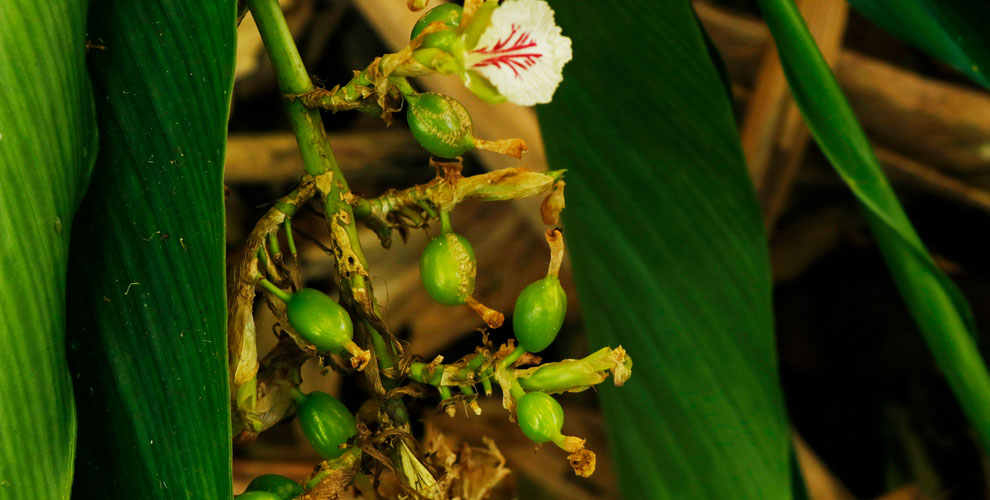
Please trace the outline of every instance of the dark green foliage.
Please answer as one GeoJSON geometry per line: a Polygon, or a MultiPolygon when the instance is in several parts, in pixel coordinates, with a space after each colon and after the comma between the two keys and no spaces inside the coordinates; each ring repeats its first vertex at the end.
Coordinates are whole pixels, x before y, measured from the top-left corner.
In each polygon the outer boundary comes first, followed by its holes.
{"type": "Polygon", "coordinates": [[[231,497],[231,439],[225,332],[223,169],[227,120],[233,77],[236,1],[150,0],[98,0],[90,5],[88,37],[107,48],[89,54],[89,70],[94,83],[101,142],[92,184],[74,227],[70,261],[69,312],[70,351],[80,431],[73,498],[138,499],[231,497]]]}
{"type": "Polygon", "coordinates": [[[565,78],[552,103],[538,109],[551,168],[567,168],[567,241],[591,347],[623,345],[636,362],[631,380],[620,389],[603,386],[599,392],[608,422],[620,488],[627,499],[715,500],[726,499],[788,499],[791,495],[787,426],[778,380],[771,305],[769,264],[763,225],[741,151],[729,101],[688,1],[658,2],[639,0],[627,2],[552,2],[565,33],[574,39],[574,60],[565,67],[565,78]]]}
{"type": "Polygon", "coordinates": [[[71,380],[65,359],[65,286],[71,224],[88,182],[96,152],[97,137],[92,93],[84,62],[86,1],[66,0],[5,0],[0,3],[0,209],[0,429],[0,499],[68,499],[73,474],[72,465],[76,437],[71,380]]]}

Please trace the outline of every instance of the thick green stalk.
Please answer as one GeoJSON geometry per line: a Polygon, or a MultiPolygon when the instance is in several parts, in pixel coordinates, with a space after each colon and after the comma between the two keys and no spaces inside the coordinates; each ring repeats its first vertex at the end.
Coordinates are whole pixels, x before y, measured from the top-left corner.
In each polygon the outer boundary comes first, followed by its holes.
{"type": "MultiPolygon", "coordinates": [[[[277,0],[249,0],[248,3],[276,73],[281,91],[288,95],[306,93],[314,87],[302,61],[277,0]]],[[[305,171],[314,177],[329,170],[339,170],[329,142],[325,137],[319,111],[309,110],[296,100],[290,99],[287,103],[287,109],[304,162],[305,171]]]]}
{"type": "MultiPolygon", "coordinates": [[[[248,4],[273,64],[282,93],[287,96],[286,108],[295,133],[306,172],[314,177],[317,188],[320,192],[334,248],[339,249],[334,256],[337,262],[336,282],[341,293],[355,309],[369,310],[358,302],[368,300],[377,315],[377,307],[372,292],[362,273],[367,264],[358,236],[355,216],[350,204],[342,202],[343,195],[350,191],[345,178],[336,161],[318,110],[306,108],[296,95],[311,91],[314,87],[298,52],[277,0],[249,0],[248,4]]],[[[377,332],[372,326],[371,348],[375,350],[382,372],[394,366],[394,357],[387,344],[374,337],[377,332]]],[[[408,420],[401,398],[388,403],[389,413],[395,422],[400,424],[408,420]]]]}
{"type": "MultiPolygon", "coordinates": [[[[346,228],[350,241],[350,246],[365,266],[366,260],[357,237],[357,231],[352,209],[348,204],[340,202],[341,194],[349,192],[349,188],[336,160],[324,129],[319,111],[306,108],[300,100],[289,97],[286,104],[287,110],[304,163],[304,168],[308,174],[317,177],[330,172],[329,186],[319,186],[324,190],[324,207],[329,218],[340,211],[346,212],[346,228]]],[[[289,96],[311,91],[314,87],[300,56],[277,0],[249,0],[248,4],[256,23],[276,73],[282,93],[289,96]]],[[[363,276],[355,276],[354,285],[363,284],[363,276]]]]}
{"type": "MultiPolygon", "coordinates": [[[[311,91],[314,87],[300,56],[277,0],[248,0],[248,4],[276,73],[282,93],[287,96],[286,108],[295,134],[306,172],[316,178],[316,184],[321,193],[325,212],[335,246],[344,252],[337,255],[338,273],[343,274],[342,260],[354,257],[359,265],[364,269],[368,267],[358,236],[356,222],[351,205],[342,201],[342,196],[350,191],[345,178],[339,167],[324,129],[319,110],[307,109],[301,101],[293,96],[311,91]],[[336,231],[334,225],[339,225],[343,230],[343,235],[336,231]]],[[[367,292],[367,299],[374,305],[374,298],[363,274],[359,272],[351,272],[348,277],[338,276],[341,292],[358,301],[355,291],[367,292]]],[[[379,359],[390,359],[391,355],[387,352],[377,352],[379,359]]]]}

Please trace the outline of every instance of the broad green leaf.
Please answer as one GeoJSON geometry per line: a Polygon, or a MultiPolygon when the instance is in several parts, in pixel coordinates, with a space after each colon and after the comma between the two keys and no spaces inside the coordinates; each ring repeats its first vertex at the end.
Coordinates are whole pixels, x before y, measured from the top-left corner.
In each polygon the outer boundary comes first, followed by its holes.
{"type": "Polygon", "coordinates": [[[975,344],[971,316],[965,300],[947,277],[937,268],[904,212],[883,173],[858,122],[791,0],[757,0],[776,41],[783,67],[794,97],[816,141],[836,170],[862,204],[877,244],[913,317],[986,451],[990,451],[990,377],[975,344]]]}
{"type": "Polygon", "coordinates": [[[882,28],[925,50],[935,57],[944,61],[968,76],[975,82],[990,89],[990,30],[986,29],[990,21],[990,2],[982,0],[850,0],[850,4],[866,17],[882,28]]]}
{"type": "Polygon", "coordinates": [[[2,281],[0,288],[0,499],[67,499],[70,491],[76,431],[71,382],[65,356],[65,285],[71,222],[87,185],[96,153],[96,132],[92,93],[85,66],[85,41],[86,0],[5,0],[0,3],[0,274],[2,281]]]}
{"type": "Polygon", "coordinates": [[[235,1],[159,0],[93,0],[90,10],[89,37],[107,48],[89,55],[101,135],[100,150],[91,186],[75,224],[70,258],[69,335],[80,435],[73,495],[78,498],[225,499],[231,498],[231,443],[225,343],[224,226],[222,170],[233,71],[235,36],[235,1]]]}
{"type": "Polygon", "coordinates": [[[538,110],[551,168],[567,170],[565,233],[591,347],[622,344],[635,361],[631,380],[621,388],[602,387],[601,400],[608,423],[617,476],[624,498],[691,500],[789,499],[791,495],[788,431],[778,377],[771,303],[771,285],[767,246],[756,198],[747,173],[729,101],[688,1],[569,2],[553,1],[559,25],[573,40],[574,54],[552,103],[538,110]]]}

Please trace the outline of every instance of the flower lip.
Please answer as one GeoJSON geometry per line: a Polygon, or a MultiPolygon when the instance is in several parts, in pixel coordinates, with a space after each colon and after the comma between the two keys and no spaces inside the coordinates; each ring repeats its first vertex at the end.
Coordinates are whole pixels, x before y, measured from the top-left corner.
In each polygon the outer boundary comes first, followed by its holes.
{"type": "Polygon", "coordinates": [[[522,31],[518,25],[513,24],[511,31],[506,39],[500,41],[493,46],[474,50],[471,52],[485,56],[478,62],[474,63],[473,67],[479,67],[492,65],[500,69],[503,63],[512,70],[515,77],[520,78],[519,70],[524,70],[534,65],[538,59],[545,55],[539,51],[537,43],[530,34],[522,31]]]}
{"type": "Polygon", "coordinates": [[[468,67],[475,70],[489,80],[500,93],[516,104],[529,105],[550,102],[553,94],[562,79],[562,68],[572,57],[571,40],[561,34],[561,28],[555,24],[553,11],[544,0],[506,0],[492,12],[490,24],[481,35],[474,47],[469,50],[468,67]]]}

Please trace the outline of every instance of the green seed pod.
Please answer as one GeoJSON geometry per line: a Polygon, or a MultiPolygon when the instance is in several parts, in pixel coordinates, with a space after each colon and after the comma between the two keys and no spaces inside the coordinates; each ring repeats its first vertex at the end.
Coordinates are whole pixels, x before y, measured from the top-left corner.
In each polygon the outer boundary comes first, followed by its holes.
{"type": "Polygon", "coordinates": [[[465,107],[455,99],[444,95],[433,93],[424,93],[416,95],[407,95],[406,99],[409,104],[407,112],[407,120],[411,133],[425,150],[438,157],[453,158],[461,155],[475,148],[475,139],[473,135],[473,122],[465,107]]]}
{"type": "Polygon", "coordinates": [[[517,414],[519,426],[527,437],[536,443],[543,443],[552,441],[559,445],[564,442],[564,437],[561,433],[564,417],[563,410],[559,403],[552,397],[542,392],[531,392],[526,394],[517,401],[517,414]]]}
{"type": "Polygon", "coordinates": [[[421,280],[429,295],[438,302],[445,305],[463,305],[473,292],[477,270],[473,249],[467,239],[455,233],[444,233],[430,241],[421,256],[420,265],[421,280]]]}
{"type": "Polygon", "coordinates": [[[251,481],[245,491],[248,492],[268,492],[276,495],[283,500],[290,500],[304,493],[304,490],[301,485],[287,477],[276,474],[267,474],[258,477],[251,481]]]}
{"type": "Polygon", "coordinates": [[[567,305],[566,294],[557,276],[548,275],[544,278],[530,284],[521,292],[517,299],[513,315],[513,326],[516,338],[520,346],[529,352],[537,353],[543,350],[553,342],[563,323],[567,305]]]}
{"type": "Polygon", "coordinates": [[[247,491],[239,495],[235,496],[235,500],[285,500],[285,498],[273,493],[265,491],[247,491]]]}
{"type": "MultiPolygon", "coordinates": [[[[446,3],[433,8],[424,14],[416,23],[413,28],[410,36],[410,40],[414,39],[429,25],[435,22],[441,22],[450,28],[456,28],[460,24],[462,13],[462,7],[456,4],[446,3]]],[[[424,40],[424,46],[433,46],[431,45],[426,45],[426,40],[424,40]]],[[[427,35],[427,39],[431,35],[427,35]]]]}
{"type": "Polygon", "coordinates": [[[315,345],[318,350],[338,354],[342,352],[353,340],[353,326],[349,315],[345,309],[327,295],[315,289],[305,288],[292,294],[290,298],[286,303],[287,314],[290,324],[305,340],[315,345]]]}
{"type": "Polygon", "coordinates": [[[327,393],[317,391],[305,395],[299,394],[298,398],[297,417],[304,434],[315,450],[327,460],[338,458],[345,450],[339,446],[346,443],[348,439],[356,434],[356,425],[354,417],[346,407],[338,400],[327,393]]]}

